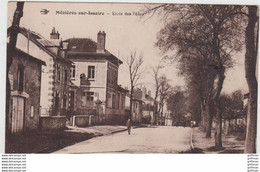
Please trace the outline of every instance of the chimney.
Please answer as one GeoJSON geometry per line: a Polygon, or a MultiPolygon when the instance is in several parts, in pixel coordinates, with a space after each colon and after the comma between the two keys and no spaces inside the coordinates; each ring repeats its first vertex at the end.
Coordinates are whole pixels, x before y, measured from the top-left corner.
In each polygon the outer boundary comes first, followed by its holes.
{"type": "Polygon", "coordinates": [[[55,28],[56,27],[53,27],[52,32],[50,34],[50,39],[59,39],[60,35],[58,31],[56,33],[55,28]]]}
{"type": "Polygon", "coordinates": [[[66,42],[62,42],[62,48],[63,50],[67,50],[68,48],[68,44],[70,43],[66,42]]]}
{"type": "Polygon", "coordinates": [[[146,89],[145,85],[142,89],[142,99],[145,99],[146,95],[146,89]]]}
{"type": "Polygon", "coordinates": [[[65,42],[61,41],[60,44],[60,56],[64,58],[68,57],[67,56],[68,42],[65,42]]]}
{"type": "Polygon", "coordinates": [[[103,30],[103,32],[99,31],[97,35],[97,53],[104,53],[105,52],[105,48],[106,34],[103,30]]]}

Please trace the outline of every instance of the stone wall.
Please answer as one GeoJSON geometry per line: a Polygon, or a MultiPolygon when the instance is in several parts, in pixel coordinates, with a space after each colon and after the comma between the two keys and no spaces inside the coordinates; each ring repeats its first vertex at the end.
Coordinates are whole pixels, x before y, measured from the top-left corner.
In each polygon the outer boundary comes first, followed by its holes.
{"type": "Polygon", "coordinates": [[[85,127],[93,125],[125,125],[126,121],[126,117],[122,115],[99,115],[101,116],[95,115],[76,115],[74,116],[73,117],[73,126],[80,127],[85,127]]]}
{"type": "Polygon", "coordinates": [[[30,132],[34,130],[38,130],[39,126],[40,106],[40,96],[41,74],[41,67],[42,63],[34,57],[30,56],[24,52],[20,51],[21,50],[16,50],[11,67],[10,68],[8,77],[9,77],[11,93],[10,109],[10,113],[8,116],[8,135],[11,130],[12,125],[16,125],[16,121],[12,121],[12,113],[19,113],[13,110],[18,108],[18,106],[14,108],[12,102],[15,97],[24,97],[24,105],[19,105],[24,107],[23,117],[21,117],[23,120],[23,132],[30,132]],[[23,88],[21,92],[18,87],[18,71],[19,67],[24,69],[23,82],[23,88]],[[29,95],[25,97],[23,95],[29,95]]]}
{"type": "Polygon", "coordinates": [[[73,126],[80,127],[85,127],[89,126],[89,115],[75,115],[77,116],[73,116],[73,126]]]}
{"type": "Polygon", "coordinates": [[[53,116],[49,117],[40,117],[40,128],[43,130],[55,130],[64,129],[66,126],[66,120],[67,120],[65,116],[53,116]]]}

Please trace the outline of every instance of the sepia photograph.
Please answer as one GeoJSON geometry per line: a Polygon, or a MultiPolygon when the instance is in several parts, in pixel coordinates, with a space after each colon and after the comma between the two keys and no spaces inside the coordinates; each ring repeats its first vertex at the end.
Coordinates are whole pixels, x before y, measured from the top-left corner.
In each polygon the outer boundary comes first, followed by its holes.
{"type": "Polygon", "coordinates": [[[227,4],[128,3],[96,2],[51,2],[9,1],[7,9],[6,67],[5,124],[5,154],[12,154],[133,154],[252,154],[257,152],[257,114],[259,15],[259,5],[227,4]]]}

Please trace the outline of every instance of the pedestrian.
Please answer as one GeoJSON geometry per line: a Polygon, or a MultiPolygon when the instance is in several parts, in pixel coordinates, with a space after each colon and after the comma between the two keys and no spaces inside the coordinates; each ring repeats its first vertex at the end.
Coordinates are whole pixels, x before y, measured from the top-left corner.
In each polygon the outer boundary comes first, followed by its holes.
{"type": "Polygon", "coordinates": [[[129,117],[126,124],[127,126],[129,136],[131,133],[131,119],[129,117]]]}

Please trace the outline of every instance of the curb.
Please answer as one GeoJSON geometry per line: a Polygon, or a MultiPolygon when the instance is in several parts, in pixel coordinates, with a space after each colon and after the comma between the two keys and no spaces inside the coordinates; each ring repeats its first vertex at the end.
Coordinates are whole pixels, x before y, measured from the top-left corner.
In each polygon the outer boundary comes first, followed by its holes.
{"type": "Polygon", "coordinates": [[[121,129],[123,130],[119,130],[111,132],[111,134],[117,133],[120,132],[127,131],[127,129],[121,129]]]}

